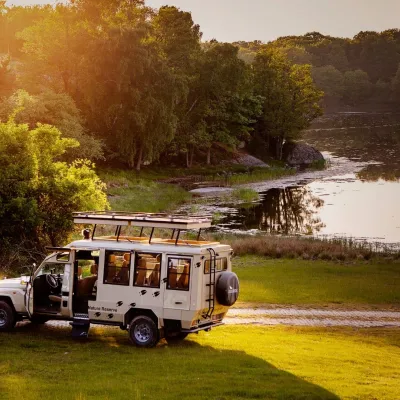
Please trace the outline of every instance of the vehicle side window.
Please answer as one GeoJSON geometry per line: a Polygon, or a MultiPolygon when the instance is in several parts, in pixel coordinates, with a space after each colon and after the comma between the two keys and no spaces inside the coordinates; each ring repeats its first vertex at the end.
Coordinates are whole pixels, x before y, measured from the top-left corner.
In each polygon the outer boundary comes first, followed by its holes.
{"type": "Polygon", "coordinates": [[[103,283],[106,284],[128,286],[130,277],[130,269],[131,253],[127,252],[115,251],[110,250],[105,252],[105,256],[104,277],[103,283]]]}
{"type": "Polygon", "coordinates": [[[169,257],[168,260],[167,285],[167,289],[174,290],[182,290],[189,291],[189,285],[191,265],[191,259],[181,258],[177,258],[169,257]]]}
{"type": "Polygon", "coordinates": [[[52,273],[57,275],[58,274],[64,274],[65,264],[63,263],[47,263],[43,266],[41,275],[48,274],[52,273]]]}
{"type": "Polygon", "coordinates": [[[160,271],[161,261],[162,255],[153,253],[136,253],[135,258],[135,265],[134,286],[160,288],[160,271]]]}
{"type": "MultiPolygon", "coordinates": [[[[216,271],[222,271],[227,270],[228,266],[228,261],[226,257],[224,258],[220,258],[216,259],[216,271]]],[[[205,261],[204,266],[204,273],[208,274],[210,271],[210,259],[209,259],[205,261]]]]}

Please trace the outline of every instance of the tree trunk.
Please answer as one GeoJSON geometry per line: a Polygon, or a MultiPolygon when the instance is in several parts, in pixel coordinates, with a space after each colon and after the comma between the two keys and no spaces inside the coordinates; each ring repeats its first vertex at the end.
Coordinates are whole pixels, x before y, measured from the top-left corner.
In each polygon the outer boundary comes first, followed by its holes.
{"type": "Polygon", "coordinates": [[[190,146],[186,154],[186,162],[187,168],[191,168],[193,163],[194,151],[194,146],[190,146]]]}
{"type": "Polygon", "coordinates": [[[140,146],[136,167],[136,171],[138,171],[139,172],[141,168],[143,153],[143,146],[140,146]]]}
{"type": "Polygon", "coordinates": [[[211,163],[211,148],[210,146],[207,150],[207,165],[210,165],[211,163]]]}
{"type": "Polygon", "coordinates": [[[190,165],[189,150],[189,148],[186,153],[186,167],[188,168],[192,167],[190,165]]]}
{"type": "Polygon", "coordinates": [[[190,162],[190,166],[191,168],[193,164],[194,152],[194,146],[191,147],[190,162]]]}
{"type": "Polygon", "coordinates": [[[276,137],[276,157],[278,160],[282,160],[283,150],[283,139],[282,137],[278,137],[277,139],[276,137]]]}

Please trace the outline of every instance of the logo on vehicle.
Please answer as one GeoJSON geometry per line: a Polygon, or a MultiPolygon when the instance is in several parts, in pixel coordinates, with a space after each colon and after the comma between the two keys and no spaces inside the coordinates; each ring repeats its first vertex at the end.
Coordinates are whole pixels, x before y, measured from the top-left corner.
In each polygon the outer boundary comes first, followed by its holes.
{"type": "Polygon", "coordinates": [[[101,313],[100,312],[96,312],[95,315],[95,317],[100,317],[101,315],[101,313]]]}
{"type": "Polygon", "coordinates": [[[130,307],[135,307],[136,305],[136,303],[132,303],[131,302],[130,307]]]}
{"type": "Polygon", "coordinates": [[[117,303],[117,307],[119,307],[123,305],[123,301],[118,301],[117,303]]]}
{"type": "Polygon", "coordinates": [[[153,293],[153,297],[157,297],[161,294],[159,293],[161,292],[157,291],[153,293]]]}
{"type": "Polygon", "coordinates": [[[108,314],[108,319],[112,319],[114,315],[112,314],[108,314]]]}
{"type": "Polygon", "coordinates": [[[147,292],[147,290],[142,290],[140,293],[140,295],[145,295],[147,292]]]}

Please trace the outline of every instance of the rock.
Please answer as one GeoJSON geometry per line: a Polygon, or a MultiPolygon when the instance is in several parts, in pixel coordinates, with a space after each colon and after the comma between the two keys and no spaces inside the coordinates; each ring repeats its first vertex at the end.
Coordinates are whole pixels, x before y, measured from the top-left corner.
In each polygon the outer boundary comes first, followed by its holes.
{"type": "Polygon", "coordinates": [[[283,149],[283,160],[291,166],[309,165],[315,162],[324,160],[323,155],[318,150],[311,146],[304,143],[296,143],[290,142],[284,144],[283,149]]]}
{"type": "Polygon", "coordinates": [[[250,167],[252,167],[269,168],[269,165],[268,165],[261,160],[255,157],[244,153],[239,155],[240,156],[236,158],[235,162],[238,164],[250,167]]]}

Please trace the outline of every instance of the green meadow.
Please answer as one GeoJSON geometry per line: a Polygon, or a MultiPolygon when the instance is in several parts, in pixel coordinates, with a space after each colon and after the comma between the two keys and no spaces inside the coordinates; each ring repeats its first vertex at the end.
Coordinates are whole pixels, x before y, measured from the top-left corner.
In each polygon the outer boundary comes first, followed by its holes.
{"type": "Polygon", "coordinates": [[[379,399],[396,400],[400,398],[400,329],[339,329],[233,326],[218,328],[210,332],[192,336],[178,344],[172,345],[162,342],[154,349],[138,349],[130,345],[126,333],[114,328],[92,328],[89,340],[82,343],[73,341],[70,337],[70,329],[66,327],[34,326],[28,323],[11,333],[0,335],[0,391],[2,400],[123,399],[345,399],[379,399]]]}

